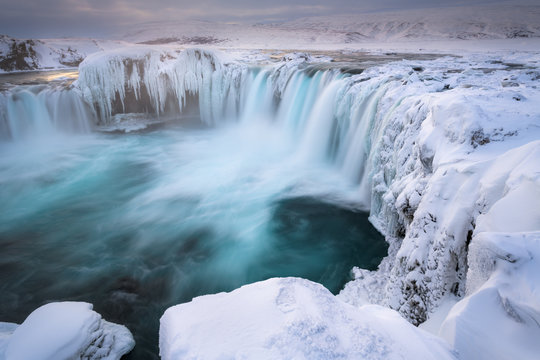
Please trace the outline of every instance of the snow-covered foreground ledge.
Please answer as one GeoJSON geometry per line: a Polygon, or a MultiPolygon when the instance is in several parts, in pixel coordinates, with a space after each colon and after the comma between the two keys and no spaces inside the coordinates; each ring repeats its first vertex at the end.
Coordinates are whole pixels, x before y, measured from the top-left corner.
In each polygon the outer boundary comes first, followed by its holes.
{"type": "Polygon", "coordinates": [[[130,332],[126,327],[105,321],[99,314],[92,310],[92,304],[80,302],[60,302],[45,305],[33,311],[21,325],[9,323],[0,323],[0,360],[64,360],[81,359],[104,360],[117,360],[130,351],[134,347],[135,343],[130,332]]]}
{"type": "Polygon", "coordinates": [[[248,285],[231,292],[199,297],[188,303],[169,308],[161,318],[160,337],[160,352],[163,360],[197,359],[251,359],[255,360],[276,359],[373,359],[458,359],[445,342],[407,322],[395,311],[376,305],[367,305],[357,308],[341,301],[321,285],[300,278],[277,278],[248,285]]]}
{"type": "Polygon", "coordinates": [[[468,291],[471,294],[454,306],[443,323],[440,334],[458,350],[462,359],[492,360],[497,359],[537,359],[540,351],[540,281],[538,277],[540,273],[540,232],[510,233],[491,233],[485,232],[475,238],[469,253],[468,291]]]}

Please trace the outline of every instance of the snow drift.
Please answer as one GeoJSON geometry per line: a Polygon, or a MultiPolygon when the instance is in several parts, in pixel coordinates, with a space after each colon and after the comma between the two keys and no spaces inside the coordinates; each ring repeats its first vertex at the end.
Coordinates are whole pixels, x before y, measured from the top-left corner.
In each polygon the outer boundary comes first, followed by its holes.
{"type": "Polygon", "coordinates": [[[240,358],[245,359],[387,359],[418,358],[457,359],[443,341],[410,325],[394,311],[375,305],[368,305],[356,308],[339,300],[321,285],[297,277],[269,280],[245,286],[232,292],[195,298],[192,302],[169,308],[161,318],[160,337],[160,353],[163,360],[174,360],[183,358],[202,359],[240,358]]]}
{"type": "Polygon", "coordinates": [[[8,360],[33,359],[54,360],[87,359],[118,360],[135,346],[131,333],[123,326],[107,322],[97,313],[92,310],[92,305],[87,303],[72,302],[49,303],[33,311],[21,325],[0,323],[0,358],[8,360]]]}

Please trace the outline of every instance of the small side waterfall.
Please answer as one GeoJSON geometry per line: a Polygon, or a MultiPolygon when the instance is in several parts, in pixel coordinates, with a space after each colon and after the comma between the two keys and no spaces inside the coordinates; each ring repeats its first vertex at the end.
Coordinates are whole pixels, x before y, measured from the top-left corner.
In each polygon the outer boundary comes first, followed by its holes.
{"type": "Polygon", "coordinates": [[[19,86],[0,94],[0,132],[0,138],[7,138],[18,140],[30,136],[43,136],[58,131],[70,133],[88,133],[95,122],[95,114],[93,110],[84,100],[76,89],[57,88],[45,85],[37,85],[35,86],[19,86]]]}

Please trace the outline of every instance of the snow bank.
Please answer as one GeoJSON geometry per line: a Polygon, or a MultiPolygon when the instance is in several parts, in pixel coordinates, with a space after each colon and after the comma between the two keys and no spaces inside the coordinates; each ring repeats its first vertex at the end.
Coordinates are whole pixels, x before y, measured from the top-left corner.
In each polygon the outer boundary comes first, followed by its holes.
{"type": "Polygon", "coordinates": [[[431,359],[457,359],[445,343],[433,336],[410,325],[394,311],[373,305],[356,308],[339,300],[321,285],[299,278],[283,278],[269,280],[245,286],[230,293],[223,293],[195,298],[192,302],[175,306],[167,310],[161,319],[160,336],[160,353],[163,360],[192,359],[325,359],[431,359]]]}
{"type": "Polygon", "coordinates": [[[540,353],[540,284],[537,277],[540,272],[540,231],[519,233],[497,233],[483,232],[474,237],[469,254],[469,274],[468,291],[472,293],[454,306],[441,328],[440,334],[451,343],[459,352],[462,359],[494,360],[515,358],[522,359],[536,359],[540,353]],[[478,289],[479,283],[483,283],[478,289]]]}
{"type": "Polygon", "coordinates": [[[0,359],[5,359],[5,351],[7,346],[9,342],[9,340],[13,333],[19,325],[18,324],[10,323],[4,323],[0,322],[0,359]]]}
{"type": "Polygon", "coordinates": [[[133,348],[135,344],[132,336],[128,329],[123,326],[107,322],[97,313],[92,310],[92,304],[77,302],[60,302],[45,305],[32,312],[20,326],[13,324],[0,323],[0,358],[3,352],[6,360],[37,359],[50,360],[91,359],[116,360],[133,348]]]}

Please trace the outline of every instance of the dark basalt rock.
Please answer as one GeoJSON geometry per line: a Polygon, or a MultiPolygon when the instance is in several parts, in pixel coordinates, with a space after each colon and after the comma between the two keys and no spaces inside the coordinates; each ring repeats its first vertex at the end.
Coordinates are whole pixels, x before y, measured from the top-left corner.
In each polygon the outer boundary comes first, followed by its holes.
{"type": "Polygon", "coordinates": [[[8,72],[13,71],[30,70],[34,70],[38,68],[37,54],[34,49],[36,43],[32,40],[18,41],[12,40],[9,51],[0,61],[0,69],[8,72]]]}

